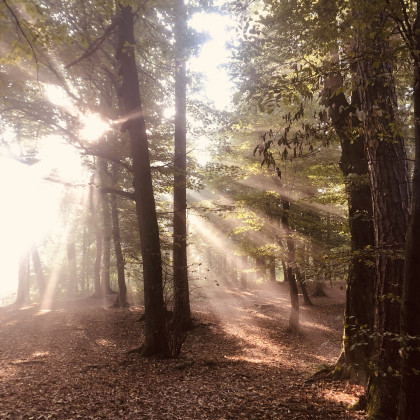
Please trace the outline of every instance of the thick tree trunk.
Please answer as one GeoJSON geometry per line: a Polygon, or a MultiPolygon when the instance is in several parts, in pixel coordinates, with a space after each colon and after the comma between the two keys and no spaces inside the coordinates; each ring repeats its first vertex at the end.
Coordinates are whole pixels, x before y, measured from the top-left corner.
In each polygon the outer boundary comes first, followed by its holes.
{"type": "MultiPolygon", "coordinates": [[[[342,152],[340,162],[340,167],[345,178],[348,207],[351,242],[351,259],[346,291],[346,303],[343,348],[343,354],[340,358],[340,370],[360,383],[367,383],[369,360],[373,352],[371,336],[373,329],[373,317],[375,272],[372,266],[372,257],[368,252],[375,246],[372,213],[372,202],[367,161],[365,153],[363,139],[359,137],[357,129],[361,126],[361,122],[355,115],[360,102],[357,92],[353,93],[351,105],[345,95],[339,90],[343,85],[343,80],[339,74],[332,74],[324,81],[323,104],[328,106],[333,125],[340,140],[342,152]]],[[[336,64],[337,56],[332,61],[336,64]]]]}
{"type": "Polygon", "coordinates": [[[405,274],[402,290],[401,311],[401,332],[403,339],[403,345],[401,371],[401,387],[398,420],[414,420],[419,417],[420,409],[420,312],[419,306],[420,300],[420,280],[419,276],[420,270],[420,52],[420,3],[417,1],[417,16],[413,31],[415,37],[414,67],[414,118],[415,140],[415,163],[412,187],[412,203],[411,220],[407,234],[406,243],[406,251],[405,274]]]}
{"type": "Polygon", "coordinates": [[[33,265],[40,295],[41,304],[45,295],[46,289],[46,283],[44,274],[42,268],[41,262],[38,251],[36,246],[34,245],[31,249],[31,253],[33,265]]]}
{"type": "Polygon", "coordinates": [[[294,270],[295,264],[295,244],[290,227],[289,221],[290,203],[287,198],[282,198],[282,206],[283,212],[281,221],[284,232],[286,236],[287,250],[287,260],[285,266],[285,277],[289,283],[291,304],[291,310],[289,318],[289,331],[296,333],[300,331],[299,318],[299,301],[297,284],[294,270]]]}
{"type": "MultiPolygon", "coordinates": [[[[398,133],[395,116],[396,98],[392,76],[393,72],[392,66],[385,58],[390,56],[389,47],[383,33],[388,18],[382,11],[373,22],[369,21],[369,34],[363,34],[358,41],[360,59],[357,66],[357,73],[364,132],[365,148],[367,153],[372,199],[376,258],[375,265],[375,311],[374,324],[376,335],[374,364],[369,376],[368,393],[368,413],[372,418],[395,419],[397,414],[397,403],[400,384],[396,373],[400,370],[399,359],[399,343],[396,339],[400,331],[400,303],[402,276],[404,270],[403,249],[407,229],[409,201],[408,174],[403,140],[398,133]],[[377,31],[379,35],[372,38],[371,31],[377,31]]],[[[361,17],[371,20],[372,16],[362,11],[361,17]]]]}
{"type": "Polygon", "coordinates": [[[162,265],[159,232],[152,181],[148,145],[145,122],[141,104],[134,47],[135,43],[132,10],[130,6],[121,7],[118,28],[118,43],[116,58],[120,65],[120,73],[122,80],[122,86],[119,93],[124,104],[124,111],[127,119],[125,126],[128,130],[130,135],[134,177],[133,183],[135,192],[136,209],[139,226],[143,267],[145,311],[145,338],[142,350],[144,356],[160,355],[161,356],[169,356],[169,349],[165,317],[166,313],[163,296],[162,265]]]}

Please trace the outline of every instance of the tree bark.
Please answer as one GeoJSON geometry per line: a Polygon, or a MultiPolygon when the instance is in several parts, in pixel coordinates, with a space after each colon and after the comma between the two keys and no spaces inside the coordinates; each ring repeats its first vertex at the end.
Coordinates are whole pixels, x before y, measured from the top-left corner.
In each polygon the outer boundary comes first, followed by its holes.
{"type": "Polygon", "coordinates": [[[401,332],[403,339],[403,344],[401,368],[401,387],[399,405],[399,420],[414,420],[418,418],[420,411],[420,400],[419,396],[420,384],[420,311],[419,307],[420,297],[420,281],[419,277],[420,269],[420,53],[420,3],[417,1],[417,15],[413,29],[415,50],[412,54],[414,62],[414,89],[413,93],[414,105],[415,162],[412,186],[412,198],[411,219],[406,239],[406,257],[404,279],[402,290],[401,311],[401,332]]]}
{"type": "MultiPolygon", "coordinates": [[[[339,138],[342,152],[340,160],[340,167],[345,179],[348,208],[351,245],[351,257],[346,292],[346,303],[343,342],[343,353],[339,360],[340,370],[357,382],[367,383],[369,360],[373,352],[371,336],[373,329],[374,288],[375,278],[371,253],[374,246],[374,232],[372,214],[372,200],[369,179],[369,170],[365,153],[363,140],[358,133],[361,123],[356,116],[356,111],[360,103],[358,92],[353,92],[351,104],[340,90],[343,86],[343,81],[341,75],[332,71],[330,75],[324,82],[323,101],[324,105],[328,107],[333,126],[339,138]]],[[[338,55],[334,54],[331,62],[333,66],[338,64],[338,55]]]]}
{"type": "Polygon", "coordinates": [[[142,355],[147,356],[157,355],[168,356],[169,350],[165,319],[166,314],[163,296],[162,265],[159,231],[153,189],[145,121],[142,109],[134,47],[135,43],[132,10],[130,6],[125,6],[120,5],[120,14],[118,26],[118,45],[116,53],[116,58],[120,65],[120,73],[122,80],[122,85],[119,93],[122,99],[127,120],[125,127],[130,133],[134,178],[133,182],[135,193],[136,210],[139,226],[143,267],[145,312],[145,338],[142,348],[142,355]]]}
{"type": "Polygon", "coordinates": [[[368,387],[368,413],[371,418],[395,419],[397,414],[397,406],[400,383],[396,373],[400,370],[399,360],[399,343],[396,339],[400,332],[400,303],[402,276],[404,269],[403,249],[407,229],[409,201],[408,174],[404,142],[396,128],[395,110],[397,106],[393,77],[393,66],[387,59],[390,55],[390,49],[384,34],[388,16],[382,10],[372,21],[372,14],[362,10],[359,17],[369,22],[369,33],[359,35],[357,54],[361,57],[357,64],[358,90],[361,106],[365,148],[368,162],[373,210],[373,219],[376,257],[375,262],[375,307],[374,326],[376,335],[374,363],[370,373],[368,387]]]}

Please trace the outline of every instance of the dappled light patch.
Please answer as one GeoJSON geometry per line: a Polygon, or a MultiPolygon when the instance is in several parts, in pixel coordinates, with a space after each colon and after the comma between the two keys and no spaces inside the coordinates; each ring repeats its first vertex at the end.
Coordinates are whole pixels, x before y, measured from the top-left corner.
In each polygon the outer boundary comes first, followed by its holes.
{"type": "Polygon", "coordinates": [[[51,313],[51,309],[41,309],[34,315],[37,316],[42,316],[48,314],[50,311],[51,313]]]}
{"type": "Polygon", "coordinates": [[[32,353],[31,357],[36,358],[46,357],[50,355],[50,352],[48,351],[36,351],[32,353]]]}
{"type": "Polygon", "coordinates": [[[95,340],[95,343],[100,346],[107,347],[117,347],[117,345],[113,342],[109,340],[101,338],[102,339],[99,339],[95,340]]]}
{"type": "MultiPolygon", "coordinates": [[[[282,291],[279,298],[259,288],[252,288],[252,293],[240,296],[225,288],[211,285],[214,300],[210,301],[202,295],[211,291],[206,287],[198,288],[192,303],[196,326],[186,338],[180,359],[145,359],[127,352],[138,345],[144,326],[138,319],[145,308],[139,306],[124,310],[103,309],[101,299],[86,299],[64,302],[42,316],[30,316],[39,312],[36,306],[27,312],[14,310],[0,311],[0,388],[2,415],[17,418],[24,416],[54,416],[58,418],[80,417],[127,418],[148,418],[156,420],[167,418],[198,419],[280,418],[322,420],[326,418],[345,419],[363,419],[362,413],[347,413],[344,402],[359,390],[340,383],[324,382],[306,383],[319,363],[319,358],[331,363],[340,351],[339,342],[329,342],[330,349],[318,345],[332,334],[324,329],[317,329],[318,341],[286,333],[287,313],[283,317],[281,305],[282,291]],[[336,399],[330,398],[334,393],[340,396],[336,399]],[[224,307],[225,312],[215,310],[224,307]],[[12,324],[7,328],[5,320],[12,324]]],[[[311,308],[311,318],[322,320],[327,325],[338,315],[339,307],[333,306],[333,312],[325,311],[325,306],[311,308]]]]}
{"type": "Polygon", "coordinates": [[[327,326],[320,324],[316,322],[305,321],[301,321],[301,325],[307,327],[312,331],[315,329],[321,330],[327,332],[333,333],[334,331],[333,329],[327,326]]]}
{"type": "Polygon", "coordinates": [[[357,402],[360,395],[362,395],[362,389],[363,388],[359,387],[359,391],[357,395],[354,394],[354,388],[341,390],[337,390],[331,389],[327,391],[322,391],[321,393],[326,400],[329,401],[347,406],[348,407],[352,406],[357,402]]]}
{"type": "Polygon", "coordinates": [[[33,304],[27,304],[29,305],[24,305],[20,307],[19,308],[20,311],[26,311],[31,309],[35,307],[37,305],[33,304]]]}

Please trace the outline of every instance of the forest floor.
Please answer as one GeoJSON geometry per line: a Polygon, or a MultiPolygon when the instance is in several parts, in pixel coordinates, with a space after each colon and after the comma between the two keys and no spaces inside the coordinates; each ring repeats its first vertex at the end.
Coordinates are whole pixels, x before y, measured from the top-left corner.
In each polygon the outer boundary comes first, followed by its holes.
{"type": "Polygon", "coordinates": [[[144,358],[127,352],[141,345],[144,323],[139,320],[144,308],[111,309],[108,301],[90,298],[56,304],[49,312],[36,305],[18,309],[12,306],[0,308],[0,419],[195,419],[364,419],[363,413],[347,410],[362,392],[362,388],[343,381],[333,381],[322,377],[314,379],[313,375],[320,366],[333,363],[339,355],[344,305],[344,290],[338,286],[326,288],[329,297],[313,298],[314,307],[300,307],[302,334],[294,335],[287,332],[288,313],[290,309],[287,285],[255,286],[244,291],[227,285],[211,286],[197,283],[192,295],[193,313],[197,327],[187,336],[179,359],[144,358]]]}

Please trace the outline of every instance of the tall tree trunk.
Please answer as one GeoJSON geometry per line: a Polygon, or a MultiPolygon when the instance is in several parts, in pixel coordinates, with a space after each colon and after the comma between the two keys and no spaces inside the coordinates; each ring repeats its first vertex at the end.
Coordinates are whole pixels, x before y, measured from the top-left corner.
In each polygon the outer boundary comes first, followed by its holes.
{"type": "Polygon", "coordinates": [[[399,359],[399,343],[396,339],[400,331],[400,303],[402,276],[404,269],[404,262],[402,251],[407,230],[409,201],[408,174],[403,140],[396,129],[395,111],[397,104],[394,86],[392,65],[386,58],[390,56],[390,49],[384,35],[387,22],[387,15],[382,10],[372,22],[372,14],[362,10],[360,15],[365,21],[369,21],[369,33],[361,35],[358,40],[358,53],[362,58],[358,61],[357,72],[364,132],[365,148],[367,154],[372,198],[376,258],[375,265],[375,310],[374,325],[377,338],[375,345],[375,360],[369,376],[368,393],[368,413],[372,418],[395,419],[397,414],[397,403],[400,384],[396,373],[400,370],[399,359]],[[372,31],[377,33],[373,38],[372,31]]]}
{"type": "Polygon", "coordinates": [[[66,244],[67,257],[68,267],[68,292],[70,296],[74,296],[77,292],[77,266],[76,253],[75,232],[74,227],[70,226],[67,233],[66,244]]]}
{"type": "Polygon", "coordinates": [[[29,262],[29,252],[25,252],[21,257],[19,261],[18,278],[18,286],[16,299],[15,304],[18,305],[23,305],[29,302],[30,298],[29,289],[30,271],[29,262]]]}
{"type": "Polygon", "coordinates": [[[93,272],[94,278],[94,289],[93,294],[98,297],[102,296],[101,281],[101,270],[102,248],[102,235],[100,227],[98,222],[99,204],[98,195],[99,197],[99,192],[94,184],[96,179],[94,174],[91,179],[92,186],[90,188],[90,202],[91,222],[95,235],[96,253],[93,272]]]}
{"type": "MultiPolygon", "coordinates": [[[[125,264],[124,257],[121,244],[121,240],[118,208],[117,201],[117,197],[115,194],[111,194],[110,198],[112,219],[112,231],[115,255],[116,255],[118,284],[119,292],[116,300],[114,304],[115,307],[125,307],[129,306],[127,300],[127,289],[125,279],[125,264]]],[[[112,171],[113,183],[116,184],[117,173],[115,165],[112,165],[112,171]]]]}
{"type": "Polygon", "coordinates": [[[283,197],[282,200],[282,206],[283,212],[281,222],[286,237],[287,249],[287,259],[285,267],[287,273],[286,277],[289,283],[291,304],[291,310],[289,318],[289,330],[294,333],[298,333],[300,329],[299,320],[299,302],[298,291],[294,269],[295,263],[295,244],[290,227],[289,218],[290,208],[290,204],[289,200],[283,197]]]}
{"type": "Polygon", "coordinates": [[[134,177],[133,183],[135,194],[136,210],[139,226],[143,267],[145,311],[145,338],[142,350],[144,356],[158,355],[169,356],[169,349],[165,318],[166,313],[163,296],[162,265],[159,232],[153,189],[146,129],[141,103],[134,46],[135,45],[132,10],[130,6],[123,7],[120,3],[120,12],[118,27],[118,45],[116,53],[116,58],[120,65],[120,73],[122,80],[122,86],[119,93],[124,103],[124,111],[127,119],[125,126],[130,135],[134,177]]]}
{"type": "MultiPolygon", "coordinates": [[[[341,75],[332,71],[324,83],[323,100],[324,105],[328,107],[334,128],[339,138],[342,152],[340,160],[340,167],[345,179],[349,218],[349,223],[351,242],[351,257],[346,292],[346,302],[343,344],[343,353],[340,357],[340,374],[349,375],[355,380],[361,383],[366,383],[370,358],[373,352],[371,336],[373,329],[373,320],[375,271],[372,267],[372,257],[368,251],[373,249],[375,243],[372,213],[372,201],[369,178],[369,171],[362,138],[357,134],[362,122],[356,117],[356,111],[360,103],[358,92],[353,92],[351,104],[349,104],[345,95],[340,89],[344,86],[341,75]]],[[[338,53],[333,53],[331,62],[333,66],[338,65],[338,53]]]]}
{"type": "Polygon", "coordinates": [[[111,217],[109,205],[109,199],[107,194],[101,193],[102,211],[102,228],[103,246],[102,253],[103,251],[102,260],[102,275],[101,288],[104,295],[114,294],[115,292],[112,290],[110,282],[110,270],[111,248],[111,231],[112,227],[111,222],[111,217]]]}
{"type": "Polygon", "coordinates": [[[83,227],[82,246],[82,257],[81,278],[81,289],[84,294],[88,291],[89,287],[87,283],[88,275],[88,256],[87,235],[87,226],[85,222],[83,227]]]}
{"type": "Polygon", "coordinates": [[[44,274],[42,268],[41,262],[38,251],[36,246],[34,245],[31,249],[31,253],[33,265],[38,286],[39,290],[41,303],[45,295],[46,289],[46,283],[44,274]]]}
{"type": "Polygon", "coordinates": [[[187,239],[186,210],[187,206],[186,197],[186,90],[187,83],[186,72],[186,47],[187,19],[184,0],[176,0],[175,5],[175,121],[175,148],[174,171],[174,208],[173,231],[173,271],[174,293],[174,314],[172,322],[172,326],[182,331],[192,328],[189,292],[187,258],[187,239]]]}
{"type": "Polygon", "coordinates": [[[420,2],[417,2],[417,15],[413,29],[415,49],[412,53],[414,61],[414,119],[415,141],[415,162],[412,186],[412,198],[411,219],[406,239],[406,256],[404,280],[402,289],[401,312],[401,332],[403,339],[403,347],[401,369],[401,387],[398,420],[414,420],[419,417],[420,409],[420,400],[419,396],[420,386],[420,311],[419,307],[420,299],[420,280],[419,276],[420,270],[420,52],[420,2]]]}

